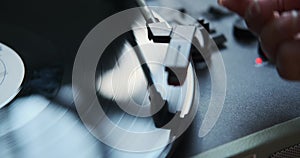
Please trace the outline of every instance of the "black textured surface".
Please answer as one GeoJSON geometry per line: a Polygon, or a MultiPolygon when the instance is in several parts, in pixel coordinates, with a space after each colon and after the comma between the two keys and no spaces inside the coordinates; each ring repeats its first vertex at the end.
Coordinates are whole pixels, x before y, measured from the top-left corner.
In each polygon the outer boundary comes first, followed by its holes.
{"type": "Polygon", "coordinates": [[[276,153],[275,153],[269,157],[272,158],[299,158],[300,156],[300,144],[293,146],[285,149],[276,153]]]}

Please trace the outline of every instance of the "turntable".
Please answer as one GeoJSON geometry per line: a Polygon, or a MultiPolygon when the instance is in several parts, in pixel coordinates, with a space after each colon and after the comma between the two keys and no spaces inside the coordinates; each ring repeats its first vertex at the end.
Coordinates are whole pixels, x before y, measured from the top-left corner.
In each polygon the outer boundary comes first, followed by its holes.
{"type": "Polygon", "coordinates": [[[277,74],[274,66],[265,61],[259,67],[255,60],[261,55],[257,53],[257,39],[238,39],[233,36],[232,23],[238,18],[223,8],[216,7],[216,2],[208,1],[146,1],[141,0],[121,2],[114,1],[92,0],[88,2],[77,0],[60,1],[56,0],[42,2],[35,0],[24,2],[12,1],[4,2],[5,9],[0,11],[1,22],[0,29],[0,157],[20,157],[25,158],[48,157],[166,157],[276,157],[285,154],[299,153],[299,137],[300,88],[299,83],[284,81],[277,74]]]}

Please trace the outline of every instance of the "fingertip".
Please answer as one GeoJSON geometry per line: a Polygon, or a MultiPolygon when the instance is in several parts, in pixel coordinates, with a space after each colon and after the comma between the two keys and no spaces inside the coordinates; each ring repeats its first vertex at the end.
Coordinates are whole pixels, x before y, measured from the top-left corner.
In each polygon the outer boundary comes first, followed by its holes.
{"type": "Polygon", "coordinates": [[[295,44],[299,44],[299,42],[292,42],[285,44],[279,48],[279,49],[276,60],[277,71],[281,78],[291,81],[300,81],[300,65],[299,60],[300,62],[300,56],[297,48],[299,48],[300,47],[295,44]]]}
{"type": "Polygon", "coordinates": [[[278,57],[276,61],[276,67],[278,74],[281,78],[286,80],[290,80],[291,78],[289,71],[289,67],[290,66],[286,65],[286,57],[280,53],[278,53],[277,57],[278,55],[278,57]]]}
{"type": "Polygon", "coordinates": [[[300,73],[299,69],[295,70],[286,70],[281,67],[277,67],[279,66],[275,67],[277,68],[277,71],[280,77],[285,80],[290,81],[300,81],[300,73]]]}
{"type": "Polygon", "coordinates": [[[223,6],[234,12],[235,12],[241,16],[243,17],[245,13],[246,9],[247,11],[248,6],[252,0],[242,0],[244,1],[238,0],[218,0],[218,3],[223,6]]]}

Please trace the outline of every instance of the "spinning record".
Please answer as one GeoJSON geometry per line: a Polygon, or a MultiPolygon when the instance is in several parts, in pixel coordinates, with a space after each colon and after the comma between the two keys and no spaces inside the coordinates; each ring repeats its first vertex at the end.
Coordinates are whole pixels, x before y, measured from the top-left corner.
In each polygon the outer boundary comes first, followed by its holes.
{"type": "Polygon", "coordinates": [[[0,120],[0,137],[5,135],[19,128],[27,125],[32,120],[38,117],[41,111],[32,110],[27,115],[25,111],[32,108],[30,107],[35,106],[46,108],[56,97],[59,91],[63,76],[63,68],[59,62],[57,55],[58,51],[51,43],[42,37],[23,28],[12,25],[6,25],[2,24],[0,27],[0,111],[1,115],[0,120]],[[16,121],[11,122],[10,117],[13,120],[18,120],[18,116],[22,118],[20,122],[16,121]],[[5,125],[9,123],[9,126],[5,125]]]}
{"type": "Polygon", "coordinates": [[[72,94],[71,88],[68,88],[65,72],[65,65],[60,54],[61,52],[56,43],[50,40],[44,35],[28,28],[11,25],[2,25],[0,27],[0,106],[0,157],[21,157],[25,158],[42,157],[50,158],[55,157],[83,157],[92,158],[97,156],[101,157],[102,148],[100,143],[95,140],[82,126],[79,120],[70,107],[72,104],[72,98],[67,94],[72,94]]]}

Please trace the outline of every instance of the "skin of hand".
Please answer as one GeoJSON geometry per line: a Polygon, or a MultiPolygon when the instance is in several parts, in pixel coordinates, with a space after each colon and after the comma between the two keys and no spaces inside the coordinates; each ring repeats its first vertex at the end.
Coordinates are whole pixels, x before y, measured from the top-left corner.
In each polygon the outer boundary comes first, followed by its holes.
{"type": "Polygon", "coordinates": [[[219,4],[235,12],[241,16],[245,19],[248,26],[259,38],[263,48],[271,62],[275,64],[277,68],[279,75],[283,78],[289,80],[300,81],[300,0],[218,0],[219,4]]]}

